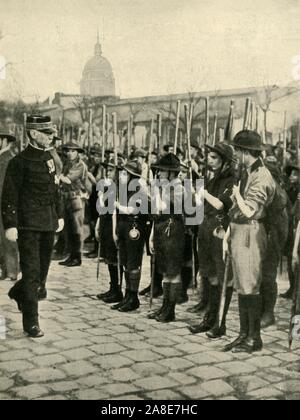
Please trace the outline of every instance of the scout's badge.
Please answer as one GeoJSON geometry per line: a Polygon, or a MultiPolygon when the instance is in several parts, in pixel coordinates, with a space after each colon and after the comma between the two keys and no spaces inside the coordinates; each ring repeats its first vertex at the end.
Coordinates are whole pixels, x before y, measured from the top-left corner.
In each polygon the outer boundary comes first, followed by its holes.
{"type": "Polygon", "coordinates": [[[141,235],[139,230],[137,228],[135,222],[133,226],[133,227],[129,232],[129,238],[134,241],[135,241],[139,240],[141,235]]]}

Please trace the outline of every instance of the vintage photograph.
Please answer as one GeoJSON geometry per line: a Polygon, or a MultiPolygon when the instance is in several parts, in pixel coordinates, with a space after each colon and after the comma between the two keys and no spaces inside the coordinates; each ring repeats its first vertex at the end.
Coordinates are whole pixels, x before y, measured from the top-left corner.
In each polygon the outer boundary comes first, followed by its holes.
{"type": "Polygon", "coordinates": [[[8,0],[0,1],[0,400],[96,400],[103,409],[99,414],[135,417],[139,414],[200,415],[199,400],[300,400],[300,0],[8,0]]]}

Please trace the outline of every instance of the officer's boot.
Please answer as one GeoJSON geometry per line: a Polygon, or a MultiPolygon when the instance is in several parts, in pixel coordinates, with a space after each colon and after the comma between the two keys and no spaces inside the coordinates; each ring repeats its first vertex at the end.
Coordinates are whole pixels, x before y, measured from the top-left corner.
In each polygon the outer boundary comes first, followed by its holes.
{"type": "Polygon", "coordinates": [[[160,315],[156,317],[157,322],[167,323],[175,321],[175,309],[181,288],[181,284],[179,283],[169,283],[169,296],[165,306],[163,310],[160,315]]]}
{"type": "Polygon", "coordinates": [[[187,292],[189,287],[193,280],[192,278],[193,274],[193,271],[191,267],[183,267],[181,273],[182,285],[180,293],[179,292],[178,304],[182,304],[188,302],[189,298],[188,294],[187,292]]]}
{"type": "Polygon", "coordinates": [[[262,303],[262,311],[261,328],[264,329],[275,324],[276,323],[274,311],[275,309],[278,293],[278,287],[276,283],[274,284],[269,284],[263,285],[261,289],[262,303]]]}
{"type": "Polygon", "coordinates": [[[42,330],[41,330],[39,326],[38,315],[38,305],[37,301],[34,301],[24,300],[23,307],[23,312],[22,316],[23,328],[24,332],[28,334],[29,337],[34,338],[39,338],[44,336],[44,334],[42,330]]]}
{"type": "Polygon", "coordinates": [[[206,277],[202,277],[201,280],[201,289],[202,289],[201,293],[201,297],[200,302],[196,305],[186,310],[189,312],[192,313],[198,313],[204,311],[207,307],[209,299],[209,285],[210,287],[209,279],[206,277]]]}
{"type": "Polygon", "coordinates": [[[22,279],[17,282],[14,285],[9,291],[8,294],[9,298],[16,301],[19,311],[22,312],[23,307],[24,295],[23,291],[23,287],[24,281],[23,283],[22,279]]]}
{"type": "Polygon", "coordinates": [[[139,308],[140,304],[138,297],[138,293],[141,275],[141,270],[138,269],[133,271],[129,272],[129,280],[130,286],[129,297],[126,303],[123,305],[118,309],[121,312],[130,312],[135,310],[139,308]]]}
{"type": "Polygon", "coordinates": [[[111,285],[112,293],[108,296],[102,300],[106,303],[115,303],[120,302],[123,300],[123,296],[119,283],[119,273],[118,266],[110,265],[109,264],[109,269],[111,281],[111,285]]]}
{"type": "Polygon", "coordinates": [[[263,343],[261,337],[261,316],[262,300],[260,295],[248,295],[246,297],[248,301],[248,308],[249,330],[248,337],[238,346],[233,349],[233,353],[238,353],[245,352],[250,354],[259,351],[261,351],[263,347],[263,343]]]}
{"type": "Polygon", "coordinates": [[[231,343],[227,345],[223,348],[223,351],[226,352],[232,351],[236,347],[242,344],[247,338],[249,330],[248,302],[247,297],[247,296],[242,295],[238,295],[239,316],[240,320],[240,332],[238,338],[231,343]]]}
{"type": "Polygon", "coordinates": [[[169,301],[170,285],[169,281],[168,283],[163,282],[163,302],[161,307],[157,310],[149,314],[148,317],[150,319],[155,319],[161,315],[166,309],[167,305],[169,301]]]}

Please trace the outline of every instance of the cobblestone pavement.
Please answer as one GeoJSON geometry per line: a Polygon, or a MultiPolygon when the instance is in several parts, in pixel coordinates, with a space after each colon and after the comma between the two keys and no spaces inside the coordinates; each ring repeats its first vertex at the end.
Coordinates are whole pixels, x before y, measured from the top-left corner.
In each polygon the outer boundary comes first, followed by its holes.
{"type": "MultiPolygon", "coordinates": [[[[189,334],[186,325],[200,318],[188,314],[185,309],[196,301],[191,292],[191,301],[177,309],[177,322],[165,325],[147,319],[148,301],[143,298],[141,308],[133,314],[120,314],[95,299],[95,294],[107,288],[108,278],[106,267],[101,266],[101,287],[96,282],[96,261],[84,260],[82,267],[69,269],[60,267],[53,261],[48,283],[49,299],[40,304],[41,326],[46,333],[44,338],[37,340],[30,339],[24,336],[21,327],[21,318],[14,303],[6,296],[11,283],[0,281],[0,303],[1,313],[7,320],[7,338],[0,341],[0,399],[192,399],[300,399],[300,344],[296,342],[292,352],[287,349],[287,331],[289,319],[290,303],[279,300],[277,310],[278,322],[277,327],[268,329],[263,336],[265,346],[264,351],[251,356],[227,354],[220,351],[224,344],[237,334],[238,324],[236,299],[233,304],[228,321],[228,336],[223,340],[210,341],[204,336],[189,334]]],[[[149,273],[146,266],[142,284],[148,283],[149,273]]],[[[279,280],[280,289],[285,290],[286,282],[279,280]]]]}

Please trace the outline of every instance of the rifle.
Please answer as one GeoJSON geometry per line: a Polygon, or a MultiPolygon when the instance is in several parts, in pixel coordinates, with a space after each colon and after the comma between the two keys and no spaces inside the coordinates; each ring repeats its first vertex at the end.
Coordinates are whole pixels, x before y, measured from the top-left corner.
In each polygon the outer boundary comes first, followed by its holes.
{"type": "Polygon", "coordinates": [[[174,154],[177,155],[178,137],[179,124],[180,112],[180,107],[181,103],[179,99],[177,102],[176,125],[175,128],[175,135],[174,150],[174,154]]]}

